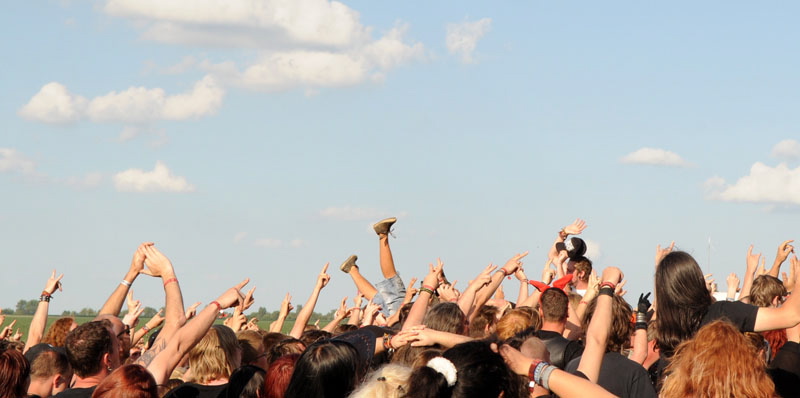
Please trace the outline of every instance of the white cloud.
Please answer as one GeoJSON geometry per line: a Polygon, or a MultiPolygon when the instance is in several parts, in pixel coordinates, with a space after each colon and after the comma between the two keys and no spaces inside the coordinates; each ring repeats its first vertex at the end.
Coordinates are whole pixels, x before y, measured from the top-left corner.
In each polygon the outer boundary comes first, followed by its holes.
{"type": "Polygon", "coordinates": [[[164,163],[157,161],[153,171],[145,171],[138,169],[131,169],[115,174],[113,178],[114,184],[117,190],[121,192],[191,192],[195,190],[194,186],[188,183],[184,177],[174,176],[164,163]]]}
{"type": "Polygon", "coordinates": [[[27,119],[53,124],[65,124],[75,122],[81,119],[84,115],[88,103],[86,99],[80,96],[72,95],[63,84],[52,82],[43,86],[38,93],[33,96],[28,103],[19,110],[18,114],[27,119]]]}
{"type": "MultiPolygon", "coordinates": [[[[214,78],[207,75],[195,84],[190,92],[168,96],[162,88],[131,87],[121,92],[114,91],[94,98],[89,101],[82,97],[70,94],[66,87],[58,83],[48,83],[19,111],[20,115],[28,119],[49,123],[68,123],[86,119],[97,122],[145,123],[160,120],[182,120],[200,117],[215,113],[221,105],[224,91],[214,78]]],[[[130,134],[123,134],[123,138],[130,138],[130,134]]]]}
{"type": "Polygon", "coordinates": [[[473,53],[476,48],[478,40],[482,38],[491,28],[492,19],[488,18],[484,18],[473,22],[453,23],[447,25],[446,44],[448,51],[452,54],[459,55],[463,63],[474,63],[473,53]]]}
{"type": "Polygon", "coordinates": [[[10,172],[19,173],[25,175],[36,175],[36,165],[34,161],[28,158],[13,148],[0,148],[0,172],[10,172]]]}
{"type": "Polygon", "coordinates": [[[800,142],[792,139],[787,139],[780,142],[773,147],[772,152],[773,157],[779,158],[791,161],[800,159],[800,142]]]}
{"type": "Polygon", "coordinates": [[[602,256],[601,247],[599,243],[595,241],[587,239],[582,238],[586,245],[587,250],[586,251],[585,256],[593,261],[595,261],[602,256]]]}
{"type": "Polygon", "coordinates": [[[644,147],[623,157],[620,161],[623,163],[678,167],[687,167],[691,164],[676,153],[661,149],[644,147]]]}
{"type": "Polygon", "coordinates": [[[241,72],[233,62],[214,64],[205,63],[204,67],[210,71],[224,77],[243,88],[265,91],[282,90],[300,86],[308,88],[352,86],[367,81],[382,81],[385,72],[411,61],[425,58],[424,47],[421,43],[408,44],[402,40],[408,25],[398,25],[392,29],[379,39],[356,48],[344,51],[334,51],[314,49],[303,49],[266,53],[256,62],[246,67],[241,72]]]}
{"type": "Polygon", "coordinates": [[[182,44],[243,47],[266,47],[284,43],[296,43],[318,46],[346,47],[367,40],[370,30],[360,24],[358,12],[337,1],[318,0],[108,0],[103,10],[110,15],[134,19],[136,26],[144,29],[143,38],[151,40],[182,44]]]}
{"type": "Polygon", "coordinates": [[[713,177],[706,181],[705,186],[709,199],[725,201],[800,205],[800,167],[791,170],[786,164],[782,163],[773,168],[757,161],[751,168],[749,174],[740,178],[733,184],[728,184],[721,177],[713,177]]]}

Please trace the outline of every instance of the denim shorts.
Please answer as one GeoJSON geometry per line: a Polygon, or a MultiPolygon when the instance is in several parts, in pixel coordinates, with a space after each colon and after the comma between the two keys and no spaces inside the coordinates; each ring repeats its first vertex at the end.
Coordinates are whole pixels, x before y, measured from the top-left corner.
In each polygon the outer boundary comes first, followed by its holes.
{"type": "Polygon", "coordinates": [[[381,306],[383,315],[387,318],[399,310],[406,293],[405,286],[398,273],[391,278],[385,279],[375,285],[377,292],[373,298],[372,302],[381,306]]]}

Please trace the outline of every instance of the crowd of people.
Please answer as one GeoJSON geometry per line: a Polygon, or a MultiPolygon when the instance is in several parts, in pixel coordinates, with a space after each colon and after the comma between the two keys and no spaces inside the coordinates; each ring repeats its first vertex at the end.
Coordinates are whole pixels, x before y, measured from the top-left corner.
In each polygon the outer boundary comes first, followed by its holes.
{"type": "Polygon", "coordinates": [[[791,294],[800,274],[800,265],[790,240],[780,244],[772,268],[766,269],[760,255],[747,251],[742,287],[736,274],[728,275],[726,295],[715,294],[714,285],[692,256],[671,246],[656,248],[653,289],[641,286],[636,307],[627,304],[623,271],[613,266],[597,271],[586,255],[586,242],[578,237],[587,226],[580,218],[557,232],[539,281],[528,277],[539,270],[523,266],[527,251],[513,256],[502,266],[488,265],[461,290],[449,282],[441,260],[429,267],[419,286],[415,277],[405,284],[395,266],[389,241],[396,218],[376,222],[382,280],[374,284],[362,275],[355,254],[342,263],[339,270],[349,275],[359,292],[351,307],[344,297],[332,321],[322,327],[309,323],[314,309],[331,277],[325,264],[288,335],[281,333],[288,314],[294,309],[289,294],[282,300],[279,318],[265,331],[244,313],[254,302],[252,289],[244,291],[249,279],[229,288],[201,309],[199,302],[185,308],[178,278],[170,260],[149,241],[136,249],[129,269],[93,321],[79,325],[65,316],[46,329],[49,301],[62,286],[55,270],[46,282],[28,332],[15,334],[11,324],[0,331],[0,398],[146,398],[467,397],[675,397],[800,397],[800,297],[791,294]],[[164,290],[164,311],[139,326],[143,305],[132,297],[130,288],[141,274],[162,279],[164,290]],[[514,302],[502,291],[502,282],[514,276],[520,287],[514,302]],[[221,311],[234,309],[222,324],[215,324],[221,311]],[[788,270],[781,274],[781,266],[789,260],[788,270]]]}

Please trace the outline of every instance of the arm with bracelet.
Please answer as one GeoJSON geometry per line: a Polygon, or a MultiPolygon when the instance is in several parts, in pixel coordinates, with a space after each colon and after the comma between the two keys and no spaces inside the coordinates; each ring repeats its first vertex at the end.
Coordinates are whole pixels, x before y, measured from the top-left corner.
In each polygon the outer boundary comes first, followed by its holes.
{"type": "Polygon", "coordinates": [[[522,258],[528,255],[528,251],[517,254],[506,262],[501,268],[491,275],[491,281],[477,292],[474,306],[475,310],[481,308],[495,293],[498,288],[502,283],[504,278],[513,274],[522,266],[522,258]]]}
{"type": "Polygon", "coordinates": [[[31,321],[28,331],[28,335],[23,353],[27,352],[30,347],[39,343],[43,337],[46,326],[49,307],[49,303],[55,291],[62,291],[62,286],[60,281],[64,275],[62,274],[57,277],[55,269],[48,280],[44,289],[41,293],[36,311],[31,321]]]}
{"type": "Polygon", "coordinates": [[[145,251],[143,250],[148,246],[152,246],[154,242],[145,242],[139,246],[133,256],[129,269],[124,277],[117,286],[98,313],[98,315],[109,315],[118,316],[121,310],[129,289],[140,273],[148,273],[144,268],[145,251]]]}
{"type": "Polygon", "coordinates": [[[419,290],[418,296],[411,308],[402,329],[407,330],[415,326],[421,325],[424,319],[430,300],[439,284],[440,279],[442,274],[443,264],[441,260],[437,260],[437,266],[429,265],[429,273],[423,278],[422,286],[419,290]]]}
{"type": "Polygon", "coordinates": [[[628,358],[636,363],[643,364],[647,357],[648,353],[648,347],[647,330],[648,326],[647,319],[647,312],[649,311],[651,304],[649,300],[650,292],[646,294],[640,294],[637,306],[637,310],[635,315],[634,334],[633,344],[631,352],[628,358]]]}

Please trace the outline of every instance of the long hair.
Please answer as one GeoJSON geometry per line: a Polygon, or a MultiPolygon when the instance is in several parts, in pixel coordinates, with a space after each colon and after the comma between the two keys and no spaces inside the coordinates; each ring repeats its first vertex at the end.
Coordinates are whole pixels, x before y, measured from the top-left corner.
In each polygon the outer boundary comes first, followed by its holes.
{"type": "Polygon", "coordinates": [[[73,317],[64,317],[55,321],[50,327],[41,342],[49,344],[56,347],[63,347],[65,344],[66,337],[75,322],[73,317]]]}
{"type": "MultiPolygon", "coordinates": [[[[612,296],[612,318],[611,327],[609,331],[606,347],[606,352],[620,352],[630,340],[632,329],[631,321],[632,315],[632,308],[623,298],[616,294],[612,296]]],[[[588,330],[591,319],[596,309],[597,301],[596,297],[588,303],[586,310],[581,321],[581,327],[585,335],[588,330]]]]}
{"type": "Polygon", "coordinates": [[[709,323],[700,329],[693,338],[682,343],[678,346],[672,359],[666,370],[666,377],[659,397],[665,398],[694,397],[703,398],[726,397],[772,398],[775,392],[775,386],[765,371],[763,361],[759,360],[756,349],[738,329],[726,321],[720,320],[709,323]]]}
{"type": "Polygon", "coordinates": [[[108,376],[102,380],[93,393],[91,398],[158,398],[158,391],[155,379],[145,368],[139,365],[130,364],[122,366],[114,371],[108,376]]]}
{"type": "Polygon", "coordinates": [[[270,364],[267,373],[267,378],[265,383],[267,388],[264,398],[284,398],[285,393],[295,368],[295,364],[300,356],[300,354],[290,354],[279,358],[270,364]]]}
{"type": "Polygon", "coordinates": [[[266,392],[265,378],[266,374],[266,370],[254,365],[244,365],[235,370],[230,377],[225,398],[255,398],[264,397],[266,392]]]}
{"type": "Polygon", "coordinates": [[[196,346],[191,349],[188,355],[189,365],[192,370],[193,381],[199,384],[206,384],[214,379],[225,378],[229,378],[234,369],[239,365],[236,361],[239,344],[234,332],[226,326],[220,325],[214,325],[207,331],[205,335],[196,346]]]}
{"type": "Polygon", "coordinates": [[[702,320],[712,303],[712,299],[706,287],[704,277],[699,266],[692,256],[685,252],[675,251],[665,256],[658,265],[655,276],[655,286],[657,313],[656,324],[658,345],[663,355],[669,358],[678,344],[692,337],[699,328],[702,320]]]}
{"type": "Polygon", "coordinates": [[[405,395],[412,369],[406,366],[395,364],[386,364],[369,375],[367,379],[349,398],[399,398],[405,395]]]}
{"type": "Polygon", "coordinates": [[[306,349],[296,362],[295,368],[285,394],[285,398],[345,398],[355,389],[362,377],[365,370],[355,348],[347,342],[335,340],[324,340],[313,344],[306,349]]]}
{"type": "Polygon", "coordinates": [[[3,348],[0,354],[0,398],[20,398],[25,396],[29,383],[30,366],[28,362],[21,352],[12,348],[3,348]]]}
{"type": "Polygon", "coordinates": [[[408,393],[404,396],[416,398],[441,398],[496,397],[503,393],[504,398],[520,398],[528,395],[519,379],[509,369],[500,355],[491,350],[489,341],[473,341],[460,344],[444,352],[441,356],[452,362],[457,371],[457,379],[454,386],[449,387],[445,377],[437,371],[427,366],[423,366],[414,370],[409,381],[408,393]]]}

